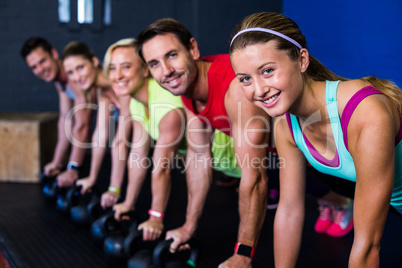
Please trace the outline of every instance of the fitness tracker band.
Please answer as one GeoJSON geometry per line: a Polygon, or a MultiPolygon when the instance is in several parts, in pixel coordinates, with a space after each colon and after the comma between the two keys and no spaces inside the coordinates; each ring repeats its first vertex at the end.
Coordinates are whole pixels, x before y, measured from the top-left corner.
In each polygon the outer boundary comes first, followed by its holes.
{"type": "Polygon", "coordinates": [[[113,192],[119,194],[121,194],[121,190],[119,188],[110,186],[108,187],[108,191],[113,192]]]}
{"type": "Polygon", "coordinates": [[[150,209],[149,208],[148,214],[152,216],[154,216],[158,218],[163,218],[164,216],[165,215],[160,212],[150,209]]]}
{"type": "Polygon", "coordinates": [[[236,243],[234,250],[235,253],[241,255],[252,258],[254,256],[255,252],[255,248],[250,246],[239,243],[236,243]]]}
{"type": "Polygon", "coordinates": [[[79,167],[78,163],[77,163],[73,161],[69,161],[67,166],[67,170],[68,169],[76,171],[79,171],[80,167],[79,167]]]}

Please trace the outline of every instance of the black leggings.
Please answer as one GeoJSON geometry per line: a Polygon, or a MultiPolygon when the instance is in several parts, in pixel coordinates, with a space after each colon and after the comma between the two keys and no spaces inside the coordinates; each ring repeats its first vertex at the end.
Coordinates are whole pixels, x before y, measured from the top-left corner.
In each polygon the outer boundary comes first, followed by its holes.
{"type": "Polygon", "coordinates": [[[353,199],[354,198],[355,188],[355,182],[354,182],[336,177],[326,174],[324,174],[318,171],[312,167],[308,167],[307,170],[307,177],[311,177],[318,182],[334,192],[346,197],[353,199]]]}
{"type": "MultiPolygon", "coordinates": [[[[313,196],[315,198],[319,199],[328,194],[331,190],[341,195],[351,198],[354,196],[355,183],[328,175],[324,174],[309,166],[306,171],[306,194],[313,196]]],[[[279,189],[279,161],[278,156],[274,153],[268,153],[270,163],[275,163],[268,168],[267,167],[267,172],[269,180],[269,189],[279,189]]]]}

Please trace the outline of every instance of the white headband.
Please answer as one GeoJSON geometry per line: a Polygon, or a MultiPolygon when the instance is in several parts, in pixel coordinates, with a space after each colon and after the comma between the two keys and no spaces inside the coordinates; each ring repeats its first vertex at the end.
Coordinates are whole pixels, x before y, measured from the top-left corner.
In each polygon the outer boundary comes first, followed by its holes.
{"type": "Polygon", "coordinates": [[[231,41],[230,46],[231,47],[234,40],[241,34],[247,32],[256,31],[269,33],[280,37],[287,40],[295,45],[300,49],[302,49],[302,47],[298,42],[291,38],[279,32],[273,30],[257,27],[253,28],[248,28],[240,31],[233,37],[231,41]]]}

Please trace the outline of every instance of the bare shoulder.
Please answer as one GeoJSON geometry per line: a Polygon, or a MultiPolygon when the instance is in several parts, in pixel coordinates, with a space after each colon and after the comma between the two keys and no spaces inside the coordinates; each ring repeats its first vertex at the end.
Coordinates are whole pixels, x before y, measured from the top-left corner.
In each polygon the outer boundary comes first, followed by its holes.
{"type": "Polygon", "coordinates": [[[229,87],[225,96],[225,107],[229,117],[233,120],[239,116],[239,111],[241,111],[241,116],[244,117],[258,116],[261,118],[270,118],[268,114],[264,112],[261,108],[258,107],[253,104],[245,97],[244,92],[240,85],[239,81],[237,79],[233,79],[229,86],[229,87]]]}
{"type": "Polygon", "coordinates": [[[270,139],[272,122],[270,116],[261,109],[250,102],[245,96],[243,90],[240,86],[236,78],[230,85],[225,98],[225,108],[229,117],[232,122],[232,132],[234,140],[242,140],[244,139],[249,146],[244,146],[244,151],[254,150],[270,144],[270,139]]]}
{"type": "Polygon", "coordinates": [[[124,105],[128,106],[130,104],[131,100],[132,97],[130,95],[116,96],[115,91],[114,93],[113,89],[109,88],[109,90],[115,95],[118,100],[120,104],[120,105],[124,105]]]}
{"type": "Polygon", "coordinates": [[[338,86],[338,99],[345,99],[343,98],[349,99],[357,92],[361,89],[365,87],[370,85],[369,83],[360,79],[354,79],[356,80],[341,81],[338,86]]]}
{"type": "Polygon", "coordinates": [[[183,108],[177,108],[171,110],[164,115],[159,124],[159,129],[163,129],[172,131],[184,128],[185,126],[186,121],[186,117],[185,112],[183,108]]]}
{"type": "Polygon", "coordinates": [[[340,114],[342,114],[345,107],[349,100],[361,89],[365,87],[371,85],[367,82],[359,79],[357,79],[353,80],[343,81],[339,83],[337,94],[338,107],[340,114]]]}
{"type": "MultiPolygon", "coordinates": [[[[354,80],[345,81],[340,83],[338,89],[338,100],[341,104],[339,106],[343,109],[346,104],[353,96],[355,94],[360,90],[365,87],[370,86],[369,82],[358,79],[354,80]]],[[[392,109],[387,109],[393,106],[390,101],[385,95],[381,94],[376,94],[366,97],[358,106],[362,106],[361,110],[365,112],[372,113],[380,112],[380,110],[391,112],[392,109]]]]}
{"type": "Polygon", "coordinates": [[[71,87],[71,88],[74,92],[76,94],[83,95],[83,93],[79,86],[77,84],[73,83],[68,83],[67,85],[71,87]]]}
{"type": "Polygon", "coordinates": [[[353,112],[350,119],[347,132],[348,132],[349,145],[357,142],[359,136],[361,140],[362,131],[368,132],[373,141],[375,136],[383,138],[388,135],[395,137],[399,128],[400,121],[398,112],[395,106],[389,98],[382,94],[375,94],[367,97],[359,103],[353,112]],[[387,134],[383,136],[386,132],[387,134]]]}
{"type": "Polygon", "coordinates": [[[353,80],[349,80],[340,82],[339,90],[340,89],[344,89],[348,91],[357,91],[369,85],[371,85],[366,81],[364,81],[360,79],[355,79],[353,80]]]}
{"type": "Polygon", "coordinates": [[[279,116],[274,119],[274,126],[273,128],[275,140],[282,140],[286,141],[295,146],[296,146],[291,132],[287,121],[286,114],[279,116]]]}
{"type": "Polygon", "coordinates": [[[60,83],[56,82],[54,84],[57,91],[59,95],[63,93],[62,86],[61,87],[60,83]]]}

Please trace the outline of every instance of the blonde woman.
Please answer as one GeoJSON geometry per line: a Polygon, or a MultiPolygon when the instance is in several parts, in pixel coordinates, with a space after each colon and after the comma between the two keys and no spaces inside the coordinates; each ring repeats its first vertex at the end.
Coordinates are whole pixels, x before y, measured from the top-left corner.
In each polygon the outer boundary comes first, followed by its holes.
{"type": "MultiPolygon", "coordinates": [[[[135,209],[136,202],[146,175],[149,161],[153,160],[154,166],[152,172],[152,201],[148,220],[139,225],[139,229],[143,231],[144,240],[153,240],[159,238],[164,228],[163,219],[171,188],[170,170],[175,154],[183,145],[185,129],[185,115],[180,97],[175,96],[161,88],[155,80],[149,76],[148,69],[136,52],[136,39],[122,39],[109,47],[104,58],[104,67],[106,74],[110,80],[115,91],[120,96],[131,96],[130,109],[132,117],[131,122],[133,129],[131,148],[128,164],[128,183],[124,202],[114,205],[115,215],[118,219],[122,213],[135,209]],[[154,147],[152,158],[148,158],[151,147],[154,147]]],[[[116,181],[112,176],[111,185],[115,187],[121,186],[121,181],[116,181]]],[[[102,203],[109,206],[107,193],[102,196],[102,203]]]]}

